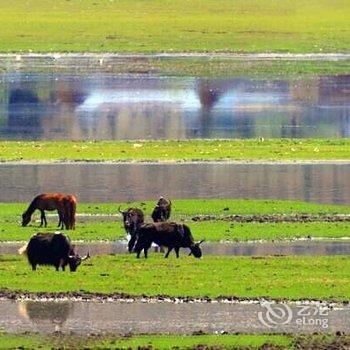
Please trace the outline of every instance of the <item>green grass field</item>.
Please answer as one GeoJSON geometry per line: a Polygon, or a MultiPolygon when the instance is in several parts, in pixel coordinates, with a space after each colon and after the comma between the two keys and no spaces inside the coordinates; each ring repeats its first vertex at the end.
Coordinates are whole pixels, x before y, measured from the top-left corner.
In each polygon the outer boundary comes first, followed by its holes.
{"type": "Polygon", "coordinates": [[[47,52],[53,51],[126,52],[157,52],[161,51],[174,52],[190,51],[261,52],[349,52],[349,41],[350,6],[347,0],[295,1],[251,0],[234,2],[227,0],[194,0],[189,2],[185,0],[170,1],[158,0],[144,1],[140,0],[128,1],[87,0],[83,2],[75,0],[59,0],[54,2],[46,0],[13,1],[9,2],[0,0],[0,52],[26,51],[47,52]]]}
{"type": "Polygon", "coordinates": [[[53,335],[21,334],[0,334],[0,349],[32,349],[37,348],[44,349],[104,349],[108,348],[119,349],[156,349],[160,350],[165,349],[195,349],[220,350],[224,349],[247,350],[267,349],[292,350],[338,348],[342,348],[350,344],[350,339],[349,335],[334,336],[335,335],[301,335],[297,336],[289,335],[265,334],[260,335],[254,334],[212,335],[185,335],[181,336],[173,335],[148,335],[123,337],[110,335],[92,335],[84,336],[59,334],[53,335]]]}
{"type": "Polygon", "coordinates": [[[148,335],[124,337],[109,335],[95,335],[84,336],[59,334],[53,335],[21,334],[0,334],[0,349],[33,349],[37,348],[44,349],[111,349],[152,349],[156,350],[171,349],[198,349],[216,350],[229,349],[241,350],[274,349],[278,350],[329,349],[343,348],[350,344],[350,339],[349,335],[334,336],[335,335],[302,335],[296,336],[288,335],[266,334],[259,335],[253,334],[217,335],[193,335],[189,336],[161,335],[148,335]]]}
{"type": "Polygon", "coordinates": [[[64,272],[56,272],[53,267],[38,267],[37,271],[33,272],[24,257],[3,255],[0,259],[0,290],[30,292],[64,292],[101,293],[109,294],[114,293],[125,293],[133,295],[141,295],[154,296],[158,295],[200,297],[216,298],[220,296],[233,296],[241,298],[304,299],[317,299],[338,301],[349,300],[350,296],[350,286],[348,282],[350,267],[350,260],[348,256],[272,257],[254,257],[206,256],[201,259],[196,259],[183,253],[178,260],[173,256],[165,260],[162,255],[153,253],[148,259],[136,259],[135,255],[121,254],[113,256],[99,256],[93,257],[82,265],[76,273],[64,272]]]}
{"type": "MultiPolygon", "coordinates": [[[[246,215],[285,214],[289,215],[302,214],[324,215],[341,214],[350,214],[350,206],[320,204],[295,201],[267,200],[241,200],[223,199],[221,200],[173,200],[172,220],[185,223],[189,225],[196,240],[203,239],[209,242],[227,241],[272,240],[279,240],[311,237],[316,238],[341,238],[350,236],[350,222],[326,222],[318,221],[314,222],[282,223],[265,223],[251,222],[243,223],[220,220],[202,221],[192,221],[191,217],[198,215],[214,215],[219,218],[235,214],[246,215]]],[[[34,234],[40,231],[57,231],[57,215],[49,217],[48,228],[39,228],[39,211],[34,214],[32,223],[26,227],[21,227],[21,214],[26,208],[28,204],[20,203],[0,203],[0,241],[26,241],[34,234]]],[[[76,230],[67,232],[72,240],[78,240],[91,241],[125,239],[126,235],[119,215],[111,221],[104,218],[92,218],[84,223],[78,216],[76,230]]],[[[154,200],[144,202],[122,203],[79,203],[78,208],[78,214],[117,214],[119,205],[124,209],[132,206],[142,208],[146,215],[146,221],[151,221],[150,215],[155,204],[154,200]]]]}
{"type": "Polygon", "coordinates": [[[181,161],[222,161],[227,160],[250,161],[261,161],[265,160],[272,161],[324,160],[350,160],[350,139],[336,139],[332,140],[320,139],[305,139],[301,140],[281,139],[260,140],[252,139],[241,140],[236,138],[235,140],[200,140],[178,141],[79,141],[35,141],[31,142],[23,141],[0,141],[0,161],[24,161],[47,162],[74,161],[164,161],[168,162],[181,161]]]}
{"type": "Polygon", "coordinates": [[[284,349],[293,349],[296,339],[290,336],[282,335],[212,335],[180,336],[169,335],[163,336],[159,335],[147,336],[119,337],[115,336],[95,336],[85,337],[61,335],[40,336],[33,334],[20,335],[0,334],[0,349],[32,349],[36,348],[45,349],[67,348],[72,349],[106,349],[110,348],[117,349],[150,349],[150,345],[154,349],[172,349],[175,345],[177,349],[187,349],[194,348],[198,345],[203,344],[216,349],[235,349],[244,347],[247,350],[260,348],[265,344],[269,344],[280,347],[284,349]]]}

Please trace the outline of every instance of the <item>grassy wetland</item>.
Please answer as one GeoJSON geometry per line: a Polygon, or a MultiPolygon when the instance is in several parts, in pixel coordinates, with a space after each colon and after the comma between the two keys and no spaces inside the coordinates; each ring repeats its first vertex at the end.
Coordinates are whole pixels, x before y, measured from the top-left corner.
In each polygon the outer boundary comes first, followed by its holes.
{"type": "MultiPolygon", "coordinates": [[[[196,200],[174,200],[172,219],[183,222],[189,225],[193,234],[196,239],[204,239],[209,242],[227,241],[232,242],[259,240],[286,240],[300,238],[338,238],[349,237],[350,231],[350,221],[331,221],[334,215],[344,215],[349,214],[350,210],[349,206],[341,205],[330,205],[293,201],[271,200],[234,200],[230,199],[214,200],[196,200]],[[234,215],[239,215],[243,222],[235,221],[234,215]],[[307,216],[311,221],[301,218],[302,214],[307,216]],[[289,218],[296,218],[294,222],[287,222],[289,218]],[[278,222],[274,222],[277,218],[278,222]]],[[[71,240],[96,241],[110,241],[127,238],[118,211],[119,206],[124,209],[135,206],[143,209],[149,222],[154,205],[153,200],[143,202],[121,203],[80,203],[78,207],[78,214],[83,216],[78,221],[76,230],[68,232],[71,240]]],[[[33,217],[33,222],[27,227],[20,227],[20,215],[27,207],[28,203],[0,203],[0,218],[2,222],[0,233],[0,241],[25,241],[38,231],[56,231],[57,216],[51,217],[47,228],[39,228],[39,223],[35,221],[39,214],[33,217]]]]}
{"type": "Polygon", "coordinates": [[[177,141],[77,141],[0,141],[0,161],[5,162],[48,162],[48,163],[69,161],[74,162],[81,161],[100,162],[104,161],[121,162],[131,161],[150,162],[222,161],[273,161],[277,162],[286,161],[340,161],[349,160],[350,154],[350,139],[271,139],[267,140],[261,139],[236,139],[232,140],[199,140],[177,141]]]}
{"type": "MultiPolygon", "coordinates": [[[[152,296],[161,295],[189,297],[209,297],[232,296],[240,298],[305,299],[319,299],[341,301],[350,299],[350,291],[347,283],[350,260],[345,256],[273,257],[256,257],[206,256],[199,260],[187,255],[185,249],[178,260],[172,254],[167,260],[160,254],[151,253],[149,259],[136,259],[134,255],[122,254],[111,256],[95,256],[81,266],[76,274],[66,273],[57,274],[52,267],[39,267],[38,271],[33,273],[24,257],[5,255],[1,256],[0,283],[0,290],[37,293],[46,292],[61,293],[92,293],[142,295],[152,296]]],[[[350,222],[326,222],[321,220],[325,217],[348,214],[350,207],[339,205],[326,205],[294,201],[256,200],[173,200],[173,220],[186,222],[191,228],[195,238],[210,241],[233,241],[291,239],[310,236],[332,238],[349,237],[350,222]],[[258,214],[267,218],[306,215],[312,216],[316,221],[308,222],[240,222],[224,221],[231,215],[253,216],[258,214]],[[205,217],[210,214],[212,221],[193,221],[193,217],[205,217]]],[[[154,205],[153,201],[128,203],[81,203],[78,207],[78,213],[89,215],[89,221],[79,223],[79,216],[76,230],[67,232],[71,239],[88,241],[125,239],[126,236],[119,216],[114,216],[110,221],[110,215],[115,215],[119,207],[139,206],[149,216],[154,205]],[[95,215],[107,215],[99,218],[95,215]]],[[[56,230],[56,217],[49,221],[48,228],[38,228],[38,223],[34,222],[27,227],[20,227],[20,214],[28,205],[23,203],[1,203],[1,241],[27,241],[33,233],[56,230]]]]}
{"type": "Polygon", "coordinates": [[[348,52],[349,22],[349,2],[342,0],[331,1],[329,0],[304,2],[300,0],[280,3],[269,0],[258,1],[254,0],[233,2],[225,0],[219,2],[210,0],[189,2],[184,0],[173,2],[159,0],[130,2],[126,1],[62,1],[33,0],[12,2],[0,1],[0,27],[2,34],[0,42],[0,51],[5,52],[33,51],[38,52],[182,52],[213,52],[217,51],[230,52],[290,52],[294,53],[315,52],[348,52]]]}
{"type": "MultiPolygon", "coordinates": [[[[0,56],[0,73],[12,72],[14,67],[30,74],[37,70],[41,72],[66,72],[71,69],[68,56],[58,54],[32,68],[21,54],[34,53],[91,53],[90,64],[95,59],[96,70],[114,74],[221,78],[234,77],[285,79],[296,83],[303,76],[307,82],[327,76],[348,75],[350,59],[294,60],[294,55],[280,60],[248,61],[234,54],[247,53],[349,53],[350,2],[343,0],[277,2],[270,0],[231,1],[227,0],[162,1],[64,0],[55,1],[37,0],[7,2],[0,0],[0,53],[16,53],[12,56],[0,56]],[[99,53],[136,53],[132,59],[124,58],[109,65],[107,55],[101,59],[99,53]],[[141,57],[136,54],[163,53],[179,53],[177,58],[141,57]],[[209,55],[183,60],[182,54],[197,52],[209,55]],[[211,55],[228,53],[228,57],[211,55]]],[[[183,249],[178,260],[172,253],[167,260],[152,251],[148,259],[136,259],[135,254],[96,255],[82,264],[76,273],[58,272],[51,266],[40,266],[34,273],[23,255],[0,255],[0,297],[7,299],[48,297],[106,300],[107,295],[116,301],[120,297],[182,298],[186,301],[195,298],[210,300],[229,298],[241,300],[318,300],[348,304],[350,297],[349,273],[350,265],[349,256],[242,256],[204,255],[202,259],[195,259],[183,249]]],[[[170,141],[166,140],[94,141],[0,141],[0,160],[4,165],[21,163],[136,162],[188,162],[335,163],[350,162],[350,139],[260,139],[170,141]]],[[[291,240],[300,238],[331,239],[350,238],[350,205],[332,205],[280,200],[235,200],[173,199],[172,221],[188,223],[196,240],[204,239],[208,242],[231,242],[291,240]]],[[[349,335],[314,335],[241,334],[147,335],[89,334],[83,337],[75,334],[9,334],[0,330],[0,349],[66,348],[85,349],[117,348],[134,349],[204,349],[277,349],[344,348],[350,346],[349,335]]],[[[131,203],[78,203],[77,230],[65,232],[74,241],[88,242],[126,240],[126,236],[117,207],[141,207],[149,220],[155,201],[139,201],[131,203]]],[[[30,203],[0,203],[0,242],[24,242],[37,232],[56,231],[57,215],[50,215],[48,228],[39,228],[37,213],[28,227],[21,227],[21,214],[30,203]]],[[[79,71],[86,69],[84,65],[73,68],[79,71]]]]}

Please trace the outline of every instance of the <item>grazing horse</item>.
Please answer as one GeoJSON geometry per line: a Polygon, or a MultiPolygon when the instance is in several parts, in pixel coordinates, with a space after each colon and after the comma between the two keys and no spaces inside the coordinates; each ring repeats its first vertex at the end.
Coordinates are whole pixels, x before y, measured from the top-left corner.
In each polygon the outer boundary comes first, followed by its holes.
{"type": "Polygon", "coordinates": [[[45,193],[37,196],[33,199],[28,208],[22,215],[22,226],[27,226],[31,219],[33,213],[37,208],[41,213],[41,222],[40,226],[47,226],[47,222],[45,214],[45,210],[50,211],[57,210],[59,218],[58,226],[62,229],[66,226],[66,229],[73,228],[75,227],[75,211],[76,201],[75,197],[70,195],[66,196],[60,193],[45,193]],[[71,197],[75,198],[75,203],[74,207],[68,203],[72,201],[71,197]],[[70,223],[74,220],[72,224],[70,223]]]}
{"type": "Polygon", "coordinates": [[[64,223],[67,229],[75,229],[76,215],[77,198],[73,195],[67,195],[63,198],[64,216],[64,223]]]}

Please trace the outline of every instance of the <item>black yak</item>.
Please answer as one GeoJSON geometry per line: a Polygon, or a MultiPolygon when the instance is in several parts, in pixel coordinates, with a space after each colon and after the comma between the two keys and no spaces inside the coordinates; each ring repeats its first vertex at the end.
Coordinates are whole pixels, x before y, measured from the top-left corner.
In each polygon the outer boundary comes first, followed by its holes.
{"type": "Polygon", "coordinates": [[[137,233],[138,237],[134,250],[137,254],[138,259],[142,250],[144,250],[145,259],[147,256],[147,252],[153,242],[159,246],[164,246],[168,248],[165,258],[167,258],[172,249],[174,249],[178,259],[179,256],[179,249],[182,247],[190,249],[194,257],[199,258],[202,256],[200,245],[203,241],[195,243],[192,235],[188,226],[184,224],[178,224],[174,222],[162,222],[158,223],[151,223],[141,226],[137,233]]]}
{"type": "Polygon", "coordinates": [[[128,243],[128,251],[131,253],[133,250],[137,236],[137,230],[138,230],[140,226],[144,224],[144,214],[141,209],[135,208],[130,208],[125,211],[121,211],[119,206],[118,211],[123,215],[123,219],[124,227],[128,235],[129,234],[130,235],[130,239],[128,243]]]}
{"type": "Polygon", "coordinates": [[[82,261],[90,257],[88,253],[85,257],[81,257],[74,252],[74,247],[71,243],[69,237],[68,237],[61,233],[38,233],[32,237],[27,245],[19,249],[19,253],[27,255],[28,260],[34,271],[37,265],[53,265],[58,272],[60,266],[64,272],[66,265],[69,265],[71,272],[75,271],[82,261]]]}
{"type": "Polygon", "coordinates": [[[151,215],[152,218],[154,222],[163,222],[167,221],[170,217],[171,211],[171,206],[172,204],[169,198],[169,201],[164,198],[165,197],[160,197],[151,215]]]}

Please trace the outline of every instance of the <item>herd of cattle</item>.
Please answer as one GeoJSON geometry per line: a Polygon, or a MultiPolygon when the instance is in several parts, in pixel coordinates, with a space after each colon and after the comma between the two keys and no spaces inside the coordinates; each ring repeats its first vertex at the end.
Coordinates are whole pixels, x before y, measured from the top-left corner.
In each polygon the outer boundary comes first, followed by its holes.
{"type": "MultiPolygon", "coordinates": [[[[145,258],[147,258],[148,251],[153,243],[161,247],[165,247],[168,249],[165,255],[166,259],[174,248],[177,257],[179,257],[179,252],[180,248],[190,248],[190,254],[197,258],[202,256],[200,245],[203,241],[196,243],[187,225],[168,221],[170,217],[172,204],[170,200],[160,197],[151,215],[154,223],[145,223],[143,210],[136,208],[130,208],[124,211],[118,210],[122,215],[125,230],[130,236],[128,244],[128,252],[135,252],[138,259],[143,249],[145,258]]],[[[81,262],[89,258],[89,254],[81,258],[75,251],[74,246],[71,242],[68,236],[61,233],[38,233],[30,239],[28,244],[19,249],[19,253],[27,255],[28,260],[34,271],[38,265],[53,265],[58,272],[61,267],[63,271],[68,264],[71,271],[75,271],[81,262]]],[[[59,227],[69,229],[75,229],[76,199],[75,195],[65,195],[56,193],[54,194],[43,194],[36,196],[22,216],[22,226],[26,226],[30,221],[33,213],[37,208],[41,213],[41,225],[47,225],[47,221],[45,215],[45,210],[57,210],[59,218],[59,227]]]]}

